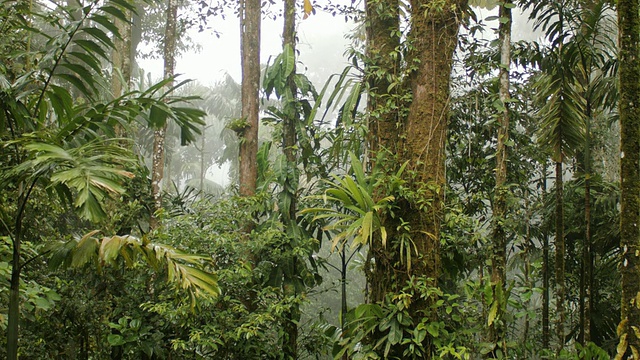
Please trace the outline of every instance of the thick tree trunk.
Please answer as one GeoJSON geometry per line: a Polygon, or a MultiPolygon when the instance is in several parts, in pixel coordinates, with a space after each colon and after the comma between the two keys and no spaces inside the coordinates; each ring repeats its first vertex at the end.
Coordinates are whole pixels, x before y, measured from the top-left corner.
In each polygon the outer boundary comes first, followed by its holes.
{"type": "Polygon", "coordinates": [[[496,179],[494,193],[492,225],[493,229],[493,239],[491,259],[492,268],[491,279],[491,284],[493,295],[493,302],[490,306],[497,308],[496,312],[489,312],[496,315],[488,319],[489,329],[489,341],[494,344],[494,351],[487,353],[487,358],[500,358],[507,357],[506,326],[503,311],[506,307],[506,251],[507,241],[504,224],[507,213],[507,200],[508,190],[506,186],[507,174],[507,149],[506,145],[509,135],[509,118],[508,101],[510,97],[509,90],[510,86],[509,73],[511,58],[511,8],[511,2],[508,0],[500,6],[499,15],[500,19],[499,30],[500,54],[500,73],[499,78],[500,82],[499,97],[502,107],[499,119],[500,126],[497,133],[496,167],[495,171],[496,179]]]}
{"type": "MultiPolygon", "coordinates": [[[[411,259],[411,269],[401,274],[399,280],[406,280],[413,275],[420,276],[430,280],[429,285],[437,287],[440,263],[440,230],[445,189],[445,145],[450,95],[450,78],[452,70],[453,55],[457,45],[458,32],[466,2],[462,0],[455,1],[449,0],[437,6],[431,1],[411,0],[412,13],[409,39],[414,47],[407,63],[416,65],[409,77],[409,86],[411,90],[412,99],[406,121],[405,133],[406,139],[403,149],[402,160],[408,162],[407,171],[412,174],[408,184],[415,197],[403,200],[401,216],[410,226],[409,235],[418,254],[411,259]]],[[[419,319],[425,316],[435,318],[435,314],[431,308],[434,299],[421,298],[414,300],[409,309],[412,318],[419,319]]],[[[432,342],[428,337],[423,344],[426,349],[424,358],[431,358],[432,342]]],[[[400,287],[406,282],[399,281],[400,287]]]]}
{"type": "Polygon", "coordinates": [[[400,33],[399,4],[398,0],[366,0],[365,5],[367,20],[366,24],[367,44],[367,59],[366,78],[369,86],[368,99],[369,146],[372,153],[372,158],[376,158],[379,152],[389,151],[390,154],[399,154],[398,139],[402,129],[398,127],[404,120],[400,118],[399,107],[403,106],[401,99],[403,89],[396,87],[389,92],[389,88],[392,82],[399,81],[398,73],[400,69],[400,57],[396,52],[400,44],[400,33]]]}
{"type": "Polygon", "coordinates": [[[239,153],[239,193],[243,196],[251,196],[255,194],[257,182],[257,164],[259,113],[260,60],[261,0],[241,0],[241,54],[242,71],[241,98],[242,108],[241,115],[244,122],[242,129],[238,132],[241,137],[239,153]]]}
{"type": "MultiPolygon", "coordinates": [[[[165,145],[167,124],[163,124],[162,127],[154,131],[154,141],[152,157],[152,196],[154,203],[154,212],[162,209],[162,186],[164,178],[165,158],[165,145]]],[[[175,0],[167,0],[164,53],[163,51],[164,63],[164,78],[174,77],[177,32],[176,34],[177,11],[178,5],[175,0]]],[[[153,214],[151,218],[151,227],[155,229],[159,225],[157,217],[153,214]]]]}
{"type": "MultiPolygon", "coordinates": [[[[445,180],[445,144],[450,92],[450,79],[454,53],[457,43],[458,32],[466,2],[462,0],[447,0],[436,4],[432,1],[414,0],[410,2],[411,16],[411,31],[408,37],[412,50],[407,59],[407,63],[411,68],[405,84],[394,84],[398,96],[406,95],[407,90],[413,96],[408,107],[389,90],[392,81],[397,80],[399,62],[396,50],[399,39],[398,1],[388,0],[368,0],[366,4],[369,65],[367,73],[370,92],[369,107],[371,136],[370,145],[374,153],[384,150],[390,150],[392,164],[402,164],[407,161],[407,183],[413,196],[396,199],[397,210],[394,218],[381,219],[388,232],[387,246],[383,247],[379,239],[372,242],[369,258],[374,260],[374,268],[367,274],[370,290],[370,301],[375,302],[383,301],[387,293],[401,290],[414,275],[428,280],[428,286],[437,286],[440,265],[439,242],[445,180]],[[401,241],[406,241],[407,234],[411,239],[416,253],[402,261],[399,256],[401,241]],[[400,218],[408,224],[408,233],[398,236],[396,224],[400,218]],[[384,104],[396,104],[396,110],[384,104]]],[[[415,322],[425,317],[436,317],[430,305],[435,300],[415,297],[408,310],[415,322]]],[[[424,359],[430,359],[432,342],[428,337],[422,344],[425,348],[424,359]]],[[[401,345],[392,349],[389,356],[404,357],[401,345]]],[[[405,248],[411,248],[410,244],[404,244],[405,248]]]]}
{"type": "MultiPolygon", "coordinates": [[[[408,170],[415,174],[410,181],[409,185],[416,195],[416,199],[409,199],[405,207],[404,219],[411,225],[410,234],[420,256],[413,258],[413,274],[433,279],[432,285],[436,286],[439,273],[439,242],[445,180],[445,145],[450,95],[450,78],[452,70],[453,55],[457,45],[458,32],[466,2],[449,0],[435,7],[432,1],[414,0],[410,2],[412,11],[410,40],[414,48],[409,57],[408,63],[416,65],[409,78],[412,99],[407,116],[403,160],[408,161],[408,170]]],[[[418,300],[415,305],[415,311],[427,310],[418,300]]]]}
{"type": "Polygon", "coordinates": [[[621,305],[621,323],[619,327],[620,343],[618,349],[624,349],[624,354],[619,353],[617,358],[637,357],[640,350],[640,341],[632,327],[640,328],[640,305],[637,301],[640,290],[640,233],[639,229],[640,217],[640,170],[639,166],[640,156],[640,115],[638,106],[640,105],[640,63],[638,59],[640,49],[638,35],[640,33],[639,4],[637,0],[618,0],[619,49],[619,69],[620,99],[619,103],[621,160],[620,178],[621,182],[620,244],[621,250],[621,284],[622,288],[621,305]]]}
{"type": "Polygon", "coordinates": [[[556,180],[555,185],[556,189],[555,218],[555,264],[556,286],[556,335],[558,343],[556,350],[558,354],[563,349],[565,342],[565,252],[564,229],[563,185],[563,170],[562,161],[556,161],[556,180]]]}
{"type": "MultiPolygon", "coordinates": [[[[398,102],[401,96],[398,89],[390,93],[388,89],[391,81],[400,81],[398,75],[400,63],[398,57],[393,55],[400,44],[400,38],[396,34],[400,34],[399,5],[398,0],[369,0],[365,2],[367,45],[367,58],[366,77],[369,88],[368,96],[369,146],[371,153],[371,158],[375,160],[380,154],[380,160],[385,161],[381,166],[389,165],[395,168],[400,161],[394,157],[400,156],[398,140],[403,130],[402,125],[404,121],[399,115],[398,110],[403,105],[398,102]],[[385,155],[389,158],[384,159],[385,155]]],[[[370,272],[367,266],[368,288],[368,301],[374,303],[383,301],[387,292],[392,291],[395,284],[396,263],[400,260],[397,251],[391,251],[382,245],[381,238],[375,237],[373,241],[368,257],[375,260],[375,265],[370,272]]],[[[388,238],[392,239],[396,236],[397,219],[387,218],[384,224],[388,232],[388,238]]],[[[389,194],[375,195],[383,197],[389,194]]]]}

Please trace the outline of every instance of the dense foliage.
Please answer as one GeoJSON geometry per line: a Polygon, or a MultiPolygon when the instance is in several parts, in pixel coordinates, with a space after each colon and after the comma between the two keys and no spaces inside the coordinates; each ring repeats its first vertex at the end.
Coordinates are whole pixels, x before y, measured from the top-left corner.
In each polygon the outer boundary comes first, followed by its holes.
{"type": "MultiPolygon", "coordinates": [[[[288,34],[280,55],[263,67],[259,132],[256,139],[255,194],[241,197],[238,183],[244,160],[237,157],[238,148],[247,145],[239,84],[229,76],[211,88],[170,77],[155,83],[125,73],[112,55],[133,36],[163,46],[164,3],[123,0],[68,1],[7,0],[0,4],[0,328],[8,335],[1,340],[0,357],[31,359],[466,359],[489,358],[607,359],[635,351],[628,318],[621,320],[621,249],[617,59],[615,6],[608,1],[532,1],[485,3],[391,0],[296,2],[264,2],[263,15],[307,17],[324,10],[364,24],[367,42],[357,35],[348,54],[350,65],[321,84],[313,84],[298,66],[294,35],[288,34]],[[490,39],[493,25],[514,21],[509,17],[478,18],[471,5],[526,9],[540,41],[511,43],[509,98],[500,97],[500,44],[490,39]],[[166,128],[162,207],[155,209],[149,165],[157,153],[151,145],[154,131],[166,128]],[[448,60],[433,47],[440,39],[423,37],[428,26],[442,26],[455,56],[448,60]],[[421,138],[428,117],[440,120],[429,132],[447,131],[442,152],[422,158],[438,144],[421,138]],[[495,226],[504,233],[504,280],[495,280],[495,226]],[[228,169],[231,186],[224,187],[207,177],[214,166],[228,169]],[[498,144],[506,149],[505,179],[496,180],[498,144]],[[428,68],[429,58],[441,68],[453,67],[450,75],[428,68]],[[112,91],[115,80],[126,84],[119,94],[112,91]],[[452,24],[464,26],[463,34],[446,28],[452,24]]],[[[178,36],[190,26],[206,27],[210,16],[239,12],[235,2],[221,1],[181,10],[178,36]]]]}

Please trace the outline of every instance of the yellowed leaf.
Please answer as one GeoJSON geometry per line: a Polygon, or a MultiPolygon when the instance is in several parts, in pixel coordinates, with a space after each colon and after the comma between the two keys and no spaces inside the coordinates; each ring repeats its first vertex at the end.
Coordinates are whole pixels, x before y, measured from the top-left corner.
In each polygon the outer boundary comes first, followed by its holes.
{"type": "Polygon", "coordinates": [[[627,342],[627,335],[625,332],[620,338],[619,343],[617,347],[617,351],[616,355],[615,360],[622,360],[623,357],[626,351],[628,343],[627,342]]]}
{"type": "Polygon", "coordinates": [[[620,336],[625,332],[625,329],[628,322],[628,319],[622,319],[617,327],[617,335],[620,336]]]}
{"type": "Polygon", "coordinates": [[[315,14],[315,10],[310,0],[304,0],[304,14],[303,19],[307,19],[312,13],[315,14]]]}

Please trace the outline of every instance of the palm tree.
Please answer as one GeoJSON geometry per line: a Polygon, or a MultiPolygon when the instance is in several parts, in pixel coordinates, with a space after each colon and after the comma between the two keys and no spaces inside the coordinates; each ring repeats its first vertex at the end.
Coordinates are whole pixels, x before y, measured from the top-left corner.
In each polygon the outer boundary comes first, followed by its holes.
{"type": "MultiPolygon", "coordinates": [[[[103,60],[109,60],[107,53],[115,47],[110,36],[120,37],[118,30],[109,21],[107,15],[115,13],[120,20],[127,21],[123,14],[133,8],[126,2],[108,1],[104,3],[93,3],[79,11],[68,9],[59,13],[71,16],[82,14],[78,21],[66,21],[27,11],[21,16],[47,19],[48,33],[41,32],[36,26],[23,27],[20,17],[13,23],[16,31],[24,31],[35,40],[43,40],[47,45],[30,55],[44,60],[31,64],[13,77],[1,77],[0,103],[2,110],[0,134],[1,146],[10,158],[9,169],[0,175],[0,183],[16,201],[17,207],[0,208],[1,232],[11,239],[12,249],[11,273],[7,336],[7,353],[10,360],[17,360],[21,271],[31,260],[22,260],[21,244],[25,239],[25,225],[23,221],[35,188],[52,190],[51,195],[59,194],[63,202],[73,207],[81,218],[91,221],[97,221],[105,217],[104,201],[109,197],[125,192],[121,182],[132,175],[123,167],[133,161],[131,154],[120,146],[119,139],[114,138],[116,124],[128,125],[135,118],[145,119],[149,125],[163,125],[168,120],[174,120],[183,126],[185,140],[191,141],[204,112],[176,104],[185,102],[183,98],[172,97],[161,90],[169,81],[163,81],[142,92],[131,92],[114,99],[106,98],[99,90],[108,88],[109,77],[104,75],[100,65],[103,60]],[[73,100],[71,88],[83,95],[81,100],[73,100]],[[96,27],[91,24],[102,24],[105,29],[96,27]],[[158,111],[165,116],[156,117],[158,111]]],[[[8,55],[6,63],[20,61],[19,55],[8,55]]]]}

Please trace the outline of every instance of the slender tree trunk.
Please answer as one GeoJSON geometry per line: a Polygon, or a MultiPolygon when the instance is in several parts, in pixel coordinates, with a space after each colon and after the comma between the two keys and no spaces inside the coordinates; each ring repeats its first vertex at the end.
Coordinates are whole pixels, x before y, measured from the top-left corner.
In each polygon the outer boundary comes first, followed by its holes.
{"type": "Polygon", "coordinates": [[[503,312],[506,307],[506,250],[507,242],[504,224],[506,220],[508,190],[506,186],[507,174],[507,149],[506,145],[509,135],[509,118],[508,101],[510,97],[509,90],[510,84],[509,73],[511,58],[511,2],[507,0],[500,6],[499,15],[500,19],[499,30],[500,54],[500,73],[499,78],[500,82],[499,97],[502,107],[499,119],[500,125],[497,136],[496,163],[496,181],[494,193],[492,227],[493,225],[493,242],[491,258],[492,269],[491,278],[491,286],[493,290],[493,302],[491,306],[498,310],[494,313],[490,311],[490,315],[495,314],[494,318],[488,318],[490,340],[495,346],[494,350],[486,355],[490,358],[500,358],[507,357],[506,324],[503,312]]]}
{"type": "Polygon", "coordinates": [[[555,264],[556,286],[556,335],[558,343],[556,349],[558,354],[563,349],[565,341],[565,252],[564,229],[563,185],[563,170],[562,161],[556,161],[556,180],[555,185],[556,189],[555,218],[555,264]]]}
{"type": "MultiPolygon", "coordinates": [[[[164,179],[165,165],[165,146],[167,125],[166,123],[154,131],[154,141],[152,157],[152,195],[154,203],[154,212],[159,211],[162,207],[162,184],[164,179]]],[[[164,52],[163,51],[164,63],[164,78],[174,77],[177,32],[176,34],[177,11],[178,5],[176,0],[167,0],[164,52]]],[[[151,218],[151,227],[156,229],[159,225],[158,220],[154,213],[151,218]]]]}
{"type": "MultiPolygon", "coordinates": [[[[19,291],[21,271],[21,265],[20,261],[21,251],[21,230],[17,225],[13,240],[12,263],[12,268],[10,284],[9,304],[8,313],[7,340],[7,360],[18,360],[19,333],[20,309],[20,296],[19,291]]],[[[20,217],[17,221],[21,222],[20,217]]]]}
{"type": "Polygon", "coordinates": [[[621,323],[618,328],[620,337],[619,352],[616,359],[625,359],[632,355],[636,360],[640,351],[640,341],[633,328],[640,329],[640,309],[637,301],[640,290],[640,233],[639,229],[640,219],[640,115],[638,106],[640,105],[640,63],[638,59],[640,49],[638,35],[640,33],[639,4],[637,0],[619,0],[617,9],[618,15],[619,37],[619,70],[620,98],[619,102],[621,162],[620,178],[621,182],[620,244],[621,252],[621,284],[622,288],[621,305],[621,323]]]}
{"type": "Polygon", "coordinates": [[[286,250],[289,254],[291,266],[285,266],[283,286],[283,291],[285,298],[294,300],[284,314],[283,329],[284,335],[282,340],[284,359],[297,359],[298,323],[300,319],[300,309],[295,299],[299,295],[296,290],[296,283],[298,275],[298,257],[293,251],[296,244],[299,240],[297,228],[296,211],[298,179],[296,146],[297,142],[296,129],[296,123],[300,121],[297,106],[297,87],[294,80],[296,71],[295,60],[295,51],[296,45],[295,26],[296,13],[295,0],[284,0],[283,51],[291,51],[294,59],[294,66],[292,71],[286,79],[288,91],[284,97],[284,110],[282,146],[287,165],[287,175],[282,187],[281,202],[285,206],[281,209],[283,222],[288,230],[290,244],[286,250]]]}
{"type": "MultiPolygon", "coordinates": [[[[531,215],[528,189],[525,191],[526,227],[524,240],[525,244],[523,258],[524,256],[524,279],[526,288],[530,291],[533,291],[534,285],[531,276],[531,263],[532,251],[535,247],[531,240],[531,215]]],[[[527,344],[529,341],[529,335],[531,319],[528,312],[531,302],[531,298],[524,303],[526,313],[524,321],[524,327],[523,331],[522,344],[527,344]]]]}
{"type": "Polygon", "coordinates": [[[241,45],[242,81],[241,88],[242,106],[241,115],[244,122],[243,126],[239,133],[241,139],[239,153],[239,193],[243,196],[251,196],[255,194],[257,182],[257,164],[259,113],[260,60],[261,0],[241,0],[240,4],[241,10],[240,14],[241,30],[241,45]]]}
{"type": "Polygon", "coordinates": [[[18,360],[19,336],[20,308],[20,280],[22,267],[21,260],[21,243],[23,235],[23,222],[25,209],[32,190],[35,185],[35,180],[27,190],[25,183],[21,183],[19,187],[21,194],[18,199],[19,208],[15,218],[15,226],[12,241],[12,261],[8,311],[7,315],[8,319],[7,330],[7,360],[18,360]]]}
{"type": "MultiPolygon", "coordinates": [[[[550,328],[549,321],[550,299],[550,282],[549,259],[550,261],[549,252],[549,237],[546,225],[542,230],[543,232],[542,236],[543,240],[543,262],[542,266],[543,286],[542,330],[542,337],[543,349],[550,350],[550,328]]],[[[542,166],[542,183],[543,205],[546,201],[547,191],[547,166],[545,161],[542,166]]]]}
{"type": "Polygon", "coordinates": [[[591,188],[590,184],[591,170],[590,137],[590,127],[591,115],[590,104],[587,102],[586,121],[585,147],[584,158],[584,179],[585,226],[584,241],[582,247],[580,285],[580,332],[578,342],[584,345],[591,340],[591,334],[590,330],[591,324],[591,278],[592,268],[591,245],[591,197],[590,192],[591,188]]]}
{"type": "Polygon", "coordinates": [[[201,139],[200,160],[200,190],[203,195],[204,193],[204,180],[206,175],[205,162],[205,156],[206,134],[206,124],[203,124],[202,129],[201,139]]]}

